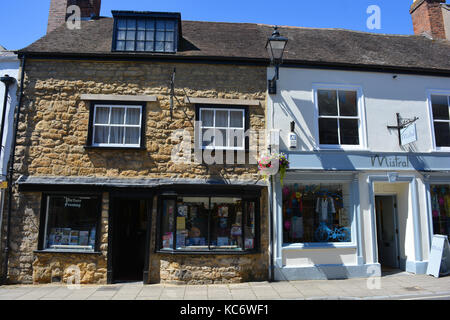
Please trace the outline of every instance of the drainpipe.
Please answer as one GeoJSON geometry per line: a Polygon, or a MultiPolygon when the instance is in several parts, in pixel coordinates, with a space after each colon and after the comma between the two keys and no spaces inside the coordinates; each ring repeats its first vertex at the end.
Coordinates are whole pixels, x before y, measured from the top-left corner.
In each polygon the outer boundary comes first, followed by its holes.
{"type": "Polygon", "coordinates": [[[3,272],[2,279],[2,283],[6,283],[7,279],[8,271],[8,267],[10,239],[10,227],[11,223],[12,203],[12,190],[14,167],[14,163],[16,143],[18,125],[19,123],[20,111],[22,104],[23,97],[24,77],[26,62],[26,58],[25,54],[22,58],[22,66],[20,82],[20,92],[19,99],[14,122],[13,132],[12,143],[9,162],[9,168],[8,175],[9,173],[8,186],[8,207],[7,218],[6,241],[6,245],[4,251],[5,254],[4,259],[3,272]]]}

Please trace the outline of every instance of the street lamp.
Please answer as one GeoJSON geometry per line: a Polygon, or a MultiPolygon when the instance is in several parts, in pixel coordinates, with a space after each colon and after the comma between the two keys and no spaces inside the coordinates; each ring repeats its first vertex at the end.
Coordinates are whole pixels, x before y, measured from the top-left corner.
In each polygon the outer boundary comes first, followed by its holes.
{"type": "Polygon", "coordinates": [[[271,36],[267,41],[266,46],[271,62],[271,64],[275,66],[275,74],[272,80],[268,80],[268,88],[269,94],[276,94],[276,82],[279,78],[279,66],[282,64],[283,56],[288,40],[286,37],[282,37],[278,31],[278,27],[276,25],[273,32],[271,36]]]}

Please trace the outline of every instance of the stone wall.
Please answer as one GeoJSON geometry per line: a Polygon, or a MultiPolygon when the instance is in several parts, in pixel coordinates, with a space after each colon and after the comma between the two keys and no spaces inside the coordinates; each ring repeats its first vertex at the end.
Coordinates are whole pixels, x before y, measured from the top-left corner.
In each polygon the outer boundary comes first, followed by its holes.
{"type": "MultiPolygon", "coordinates": [[[[171,135],[177,129],[188,129],[194,137],[195,106],[184,102],[185,93],[190,97],[259,100],[261,105],[249,107],[251,130],[265,129],[265,113],[266,69],[262,67],[218,65],[154,63],[146,62],[109,62],[28,60],[25,75],[24,100],[18,131],[15,164],[15,180],[21,175],[32,176],[108,177],[121,178],[179,178],[196,179],[201,178],[258,180],[257,165],[207,165],[203,163],[183,164],[174,163],[170,160],[173,146],[179,141],[172,140],[171,135]],[[85,148],[88,134],[90,102],[80,100],[81,94],[149,95],[157,96],[157,102],[147,103],[145,142],[146,150],[106,150],[85,148]],[[171,121],[170,110],[169,79],[175,66],[177,68],[175,109],[171,121]]],[[[11,257],[9,275],[11,282],[47,282],[53,273],[65,275],[62,270],[71,258],[83,271],[93,272],[93,282],[103,283],[107,277],[104,268],[107,249],[107,204],[103,204],[101,258],[85,255],[61,255],[33,254],[37,247],[40,207],[40,193],[15,193],[13,216],[15,220],[11,233],[11,257]],[[35,273],[32,266],[34,257],[35,273]]],[[[250,279],[243,266],[233,277],[228,273],[219,279],[250,279]]],[[[262,255],[241,258],[242,264],[260,259],[262,255]]],[[[267,208],[261,210],[263,217],[267,214],[267,208]]],[[[259,262],[255,265],[261,265],[261,269],[266,267],[259,262]]],[[[264,226],[268,222],[264,217],[264,226]]],[[[92,279],[91,272],[87,277],[92,279]]]]}

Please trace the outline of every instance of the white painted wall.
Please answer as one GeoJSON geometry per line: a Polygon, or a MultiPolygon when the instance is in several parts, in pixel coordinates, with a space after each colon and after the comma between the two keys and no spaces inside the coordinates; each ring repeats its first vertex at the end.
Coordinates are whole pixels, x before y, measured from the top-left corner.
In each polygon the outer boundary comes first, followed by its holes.
{"type": "MultiPolygon", "coordinates": [[[[14,109],[17,104],[17,81],[16,84],[9,87],[9,96],[7,105],[2,145],[5,147],[1,150],[0,161],[0,170],[1,174],[0,181],[4,181],[7,173],[7,167],[9,158],[12,139],[13,129],[14,109]]],[[[4,52],[0,52],[0,78],[6,74],[18,80],[20,63],[15,55],[8,55],[4,52]]],[[[3,107],[5,91],[5,87],[4,84],[0,82],[0,124],[2,120],[3,107]]]]}
{"type": "MultiPolygon", "coordinates": [[[[298,149],[293,151],[305,151],[317,149],[318,124],[314,100],[313,87],[317,84],[325,84],[361,87],[364,110],[367,141],[367,151],[380,152],[403,152],[407,151],[428,153],[433,151],[431,121],[428,100],[429,90],[438,90],[450,92],[450,78],[430,76],[408,75],[389,73],[324,70],[318,69],[280,68],[280,77],[277,83],[278,94],[268,96],[268,124],[270,129],[280,129],[280,150],[288,151],[287,142],[291,121],[296,121],[296,132],[299,138],[298,149]],[[397,130],[388,130],[387,125],[396,125],[396,115],[398,111],[403,118],[420,117],[416,123],[418,140],[405,148],[399,146],[397,130]]],[[[273,70],[268,69],[268,79],[272,78],[273,70]]]]}

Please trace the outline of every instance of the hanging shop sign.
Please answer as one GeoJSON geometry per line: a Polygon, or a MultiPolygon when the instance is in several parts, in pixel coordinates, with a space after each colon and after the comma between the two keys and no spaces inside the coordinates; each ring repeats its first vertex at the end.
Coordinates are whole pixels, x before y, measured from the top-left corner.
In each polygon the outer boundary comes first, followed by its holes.
{"type": "Polygon", "coordinates": [[[429,261],[427,269],[427,274],[438,278],[441,275],[445,275],[450,274],[450,248],[447,236],[443,235],[434,235],[433,237],[432,244],[429,257],[429,261]]]}
{"type": "Polygon", "coordinates": [[[403,147],[404,146],[413,142],[417,141],[417,135],[416,124],[414,123],[400,130],[401,143],[403,147]]]}

